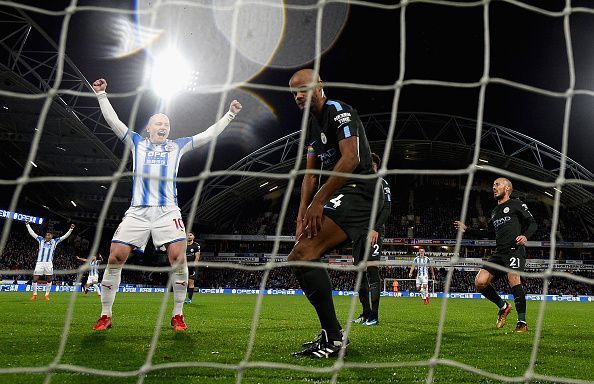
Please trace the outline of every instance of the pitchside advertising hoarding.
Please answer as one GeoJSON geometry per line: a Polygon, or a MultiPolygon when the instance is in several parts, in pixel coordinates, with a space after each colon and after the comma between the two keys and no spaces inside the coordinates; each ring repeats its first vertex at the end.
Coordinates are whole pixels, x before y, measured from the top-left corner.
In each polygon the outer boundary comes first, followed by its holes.
{"type": "Polygon", "coordinates": [[[44,220],[43,218],[30,215],[18,212],[13,212],[6,210],[0,209],[0,218],[4,219],[8,219],[12,217],[12,220],[17,221],[26,222],[30,222],[36,224],[41,224],[45,221],[44,220]]]}
{"type": "MultiPolygon", "coordinates": [[[[196,288],[196,294],[220,294],[243,295],[257,295],[261,293],[264,295],[303,295],[303,291],[299,289],[267,289],[263,290],[244,288],[196,288]]],[[[549,301],[584,302],[594,303],[594,296],[578,295],[551,295],[527,294],[525,299],[535,301],[540,301],[544,300],[549,301]]],[[[134,293],[166,293],[166,287],[152,287],[133,285],[121,285],[117,292],[134,293]]],[[[442,292],[430,293],[430,296],[434,298],[442,298],[447,297],[453,299],[484,299],[480,293],[453,292],[446,294],[442,292]]],[[[0,292],[31,292],[31,285],[22,283],[14,284],[4,283],[0,285],[0,292]]],[[[410,297],[415,298],[420,297],[420,293],[413,291],[404,291],[396,293],[389,291],[383,291],[380,296],[387,297],[410,297]]],[[[52,286],[52,292],[80,292],[81,288],[79,284],[70,286],[68,285],[62,285],[52,286]]],[[[348,291],[341,290],[332,292],[334,296],[356,296],[359,294],[355,291],[348,291]]],[[[514,300],[513,295],[507,294],[500,294],[504,300],[514,300]]],[[[39,284],[38,291],[45,292],[45,286],[39,284]]],[[[93,292],[94,288],[90,287],[89,291],[93,292]]]]}

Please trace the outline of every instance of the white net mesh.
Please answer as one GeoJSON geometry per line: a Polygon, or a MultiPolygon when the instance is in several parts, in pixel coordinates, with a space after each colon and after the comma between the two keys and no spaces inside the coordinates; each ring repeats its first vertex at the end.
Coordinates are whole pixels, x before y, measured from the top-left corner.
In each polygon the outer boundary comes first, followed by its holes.
{"type": "MultiPolygon", "coordinates": [[[[351,6],[400,11],[400,34],[399,49],[399,72],[395,84],[379,85],[348,83],[326,83],[326,88],[344,88],[394,92],[391,111],[392,117],[379,176],[402,174],[447,175],[468,175],[459,219],[464,222],[467,216],[470,193],[476,171],[487,171],[538,186],[555,188],[548,269],[541,273],[520,273],[524,276],[544,277],[543,295],[547,295],[550,277],[556,276],[590,284],[594,283],[591,279],[553,270],[561,193],[563,187],[570,183],[593,187],[594,182],[566,178],[566,168],[570,113],[575,95],[594,96],[594,90],[576,89],[570,19],[573,14],[584,13],[594,14],[594,9],[573,6],[570,0],[562,11],[554,12],[517,1],[505,0],[508,4],[548,17],[562,19],[569,74],[569,83],[565,92],[557,92],[528,85],[490,75],[490,39],[489,16],[491,1],[460,2],[452,1],[402,1],[398,4],[386,5],[362,1],[349,1],[351,6]],[[479,89],[475,147],[472,162],[467,168],[455,170],[428,169],[424,170],[386,169],[393,142],[402,89],[412,85],[479,89]],[[537,94],[565,100],[565,108],[559,174],[554,182],[546,182],[487,165],[479,165],[486,92],[489,84],[498,84],[537,94]],[[407,9],[412,3],[425,3],[440,7],[474,7],[483,9],[484,54],[482,75],[479,80],[467,83],[405,78],[406,67],[407,9]]],[[[332,382],[336,382],[341,371],[345,369],[360,369],[418,367],[429,367],[426,382],[434,382],[436,374],[434,369],[441,365],[455,368],[494,380],[509,382],[526,382],[534,380],[568,383],[585,383],[590,381],[541,375],[534,371],[539,351],[546,300],[541,301],[534,326],[533,345],[529,364],[523,375],[512,377],[482,370],[455,360],[441,358],[444,325],[448,306],[448,295],[442,301],[434,355],[428,360],[380,363],[360,363],[345,361],[343,350],[332,366],[319,367],[251,360],[262,309],[263,293],[259,294],[255,305],[247,347],[243,358],[238,364],[227,364],[204,361],[182,361],[160,364],[153,363],[170,292],[163,295],[158,317],[144,364],[136,369],[127,371],[103,370],[61,363],[70,332],[77,296],[76,292],[72,292],[58,350],[52,362],[43,367],[28,367],[0,368],[0,375],[30,373],[46,373],[45,383],[50,383],[55,372],[62,371],[112,377],[137,377],[140,384],[150,372],[179,368],[209,368],[236,371],[236,383],[242,383],[246,369],[257,368],[290,370],[317,373],[332,373],[332,382]]],[[[0,180],[1,185],[15,186],[9,209],[14,212],[22,196],[24,187],[31,183],[51,182],[72,183],[83,181],[110,181],[110,185],[97,224],[98,229],[89,254],[97,253],[104,223],[119,180],[123,177],[132,175],[125,170],[130,151],[125,151],[119,167],[111,177],[31,177],[32,164],[41,145],[41,139],[48,112],[57,94],[89,98],[96,97],[92,92],[63,88],[63,79],[66,42],[70,35],[70,23],[72,15],[78,12],[91,12],[99,14],[131,14],[135,11],[104,7],[82,6],[73,0],[65,10],[55,11],[9,2],[0,1],[0,6],[51,16],[63,16],[57,54],[57,66],[51,87],[42,93],[28,94],[0,90],[0,95],[18,98],[43,100],[34,136],[22,175],[17,180],[0,180]]],[[[315,49],[314,71],[319,72],[322,54],[322,23],[325,7],[338,1],[324,1],[311,5],[292,5],[279,2],[240,0],[234,3],[203,4],[186,1],[157,1],[153,6],[138,12],[154,21],[159,12],[169,7],[192,7],[231,12],[231,27],[228,38],[234,46],[237,42],[239,14],[246,7],[257,5],[266,8],[307,9],[316,10],[315,49]]],[[[298,176],[305,173],[300,171],[302,157],[297,156],[293,170],[287,174],[235,171],[238,176],[288,180],[276,231],[273,255],[277,255],[282,227],[286,217],[288,204],[298,176]]],[[[221,93],[217,116],[222,116],[226,108],[229,91],[239,87],[288,91],[287,87],[245,83],[233,78],[237,53],[232,48],[227,64],[227,77],[224,82],[197,91],[221,93]]],[[[198,182],[192,203],[187,225],[191,229],[204,185],[208,179],[226,172],[211,171],[217,139],[210,143],[205,169],[199,176],[177,180],[181,182],[198,182]]],[[[261,293],[267,285],[270,271],[278,265],[273,256],[266,265],[256,267],[229,263],[205,263],[209,267],[265,271],[260,286],[261,293]]],[[[134,96],[134,103],[129,121],[132,128],[146,87],[141,87],[134,92],[123,94],[109,94],[113,98],[134,96]]],[[[353,296],[344,333],[348,337],[358,301],[353,296]]],[[[0,250],[4,249],[13,223],[10,218],[4,223],[0,244],[0,250]]],[[[454,266],[459,260],[462,233],[459,231],[453,259],[446,266],[454,266]]],[[[366,263],[345,269],[358,271],[355,290],[359,288],[366,263]]],[[[127,269],[162,272],[171,268],[126,266],[127,269]]],[[[454,268],[449,268],[444,291],[449,292],[454,268]]],[[[57,274],[79,273],[79,279],[88,266],[76,271],[56,271],[57,274]]],[[[304,143],[307,120],[302,121],[301,145],[304,143]]],[[[380,188],[376,188],[373,204],[377,207],[380,197],[380,188]]],[[[32,271],[0,271],[4,274],[23,274],[32,271]]],[[[375,223],[376,209],[370,217],[370,224],[375,223]]],[[[320,172],[329,176],[333,172],[320,172]]]]}

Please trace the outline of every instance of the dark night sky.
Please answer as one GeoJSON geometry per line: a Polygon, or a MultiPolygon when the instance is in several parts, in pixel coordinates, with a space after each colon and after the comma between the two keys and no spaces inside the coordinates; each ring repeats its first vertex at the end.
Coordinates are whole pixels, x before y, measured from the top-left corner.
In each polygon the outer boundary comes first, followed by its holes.
{"type": "MultiPolygon", "coordinates": [[[[406,9],[407,39],[405,79],[426,79],[469,82],[480,80],[483,69],[483,7],[458,8],[425,4],[411,4],[406,9]]],[[[501,1],[493,1],[490,6],[491,54],[490,75],[556,91],[564,91],[570,86],[562,18],[540,15],[501,1]]],[[[394,83],[399,72],[400,26],[400,11],[351,6],[345,26],[335,43],[321,57],[321,76],[326,81],[386,85],[394,83]]],[[[105,30],[112,16],[106,14],[84,13],[74,15],[67,49],[67,53],[91,81],[100,76],[108,79],[111,91],[131,91],[138,86],[146,55],[143,51],[125,59],[104,59],[106,46],[114,38],[105,30]]],[[[526,134],[560,151],[565,100],[522,91],[505,86],[492,84],[487,87],[484,121],[507,127],[526,134]]],[[[275,112],[275,118],[252,128],[250,132],[240,130],[221,137],[215,167],[224,167],[271,141],[299,129],[300,117],[288,92],[251,90],[275,112]]],[[[403,89],[399,111],[438,112],[476,119],[479,88],[462,89],[427,86],[408,86],[403,89]]],[[[570,16],[576,71],[576,88],[594,90],[594,15],[581,13],[570,16]]],[[[569,156],[590,170],[594,169],[590,143],[594,138],[594,97],[576,96],[572,107],[569,156]]],[[[390,111],[393,97],[393,91],[366,91],[335,88],[327,88],[327,96],[345,101],[358,109],[361,114],[390,111]]],[[[252,83],[285,86],[293,72],[309,64],[289,68],[265,68],[251,79],[252,83]]],[[[57,39],[61,17],[33,16],[57,39]]],[[[143,100],[138,121],[142,122],[158,108],[154,96],[148,95],[143,100]]],[[[526,2],[555,11],[563,10],[565,2],[560,0],[531,1],[526,2]]],[[[101,5],[133,8],[133,2],[109,1],[81,1],[79,5],[101,5]]],[[[214,110],[219,102],[216,96],[200,96],[194,100],[214,110]]],[[[125,122],[131,100],[118,100],[113,103],[125,122]]],[[[45,8],[62,9],[69,3],[65,1],[41,2],[45,8]]],[[[193,109],[192,105],[186,108],[177,108],[179,115],[172,115],[172,121],[185,122],[180,113],[193,109]]],[[[207,126],[216,118],[213,111],[211,116],[203,115],[200,126],[207,126]]],[[[190,158],[199,161],[207,152],[200,150],[190,158]]],[[[573,1],[573,6],[592,6],[589,1],[573,1]]],[[[182,163],[181,174],[198,173],[185,170],[182,163]]],[[[181,97],[175,101],[182,104],[187,101],[181,97]]],[[[247,117],[251,110],[245,109],[242,115],[247,117]]]]}

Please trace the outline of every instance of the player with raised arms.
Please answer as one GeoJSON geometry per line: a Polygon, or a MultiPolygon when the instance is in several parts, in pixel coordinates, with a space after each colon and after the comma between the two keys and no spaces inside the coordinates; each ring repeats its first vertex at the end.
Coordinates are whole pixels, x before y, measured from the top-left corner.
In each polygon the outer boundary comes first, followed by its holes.
{"type": "Polygon", "coordinates": [[[180,159],[184,154],[205,144],[220,134],[241,110],[242,106],[236,99],[230,103],[229,110],[221,119],[204,131],[191,137],[184,137],[173,140],[168,139],[170,132],[170,122],[168,116],[161,113],[151,116],[145,129],[148,136],[144,138],[121,122],[109,101],[106,92],[107,82],[103,79],[98,79],[93,84],[103,116],[110,127],[121,140],[129,143],[133,162],[133,180],[131,205],[113,236],[108,261],[101,284],[102,292],[102,314],[92,329],[97,330],[106,330],[112,326],[112,308],[121,278],[122,267],[130,253],[135,249],[143,249],[151,235],[155,247],[165,246],[170,264],[173,266],[172,281],[174,301],[171,324],[175,331],[184,331],[187,327],[183,314],[183,305],[187,289],[188,271],[185,254],[186,240],[185,228],[177,201],[176,178],[180,159]]]}
{"type": "Polygon", "coordinates": [[[49,301],[49,295],[51,290],[53,274],[53,262],[54,252],[58,244],[68,238],[71,234],[76,225],[71,224],[69,230],[62,236],[54,238],[52,232],[46,232],[45,237],[36,234],[32,229],[28,220],[25,225],[29,233],[39,244],[39,249],[37,255],[37,260],[33,274],[32,288],[33,294],[30,300],[37,300],[37,287],[40,277],[43,276],[46,283],[46,286],[44,299],[49,301]]]}
{"type": "Polygon", "coordinates": [[[103,258],[101,254],[98,254],[98,256],[92,256],[89,260],[76,256],[76,259],[80,261],[85,263],[88,261],[90,268],[88,272],[88,276],[86,281],[83,287],[83,291],[86,296],[87,293],[90,286],[94,287],[99,297],[101,297],[101,287],[99,283],[99,276],[98,267],[101,262],[103,262],[103,258]]]}

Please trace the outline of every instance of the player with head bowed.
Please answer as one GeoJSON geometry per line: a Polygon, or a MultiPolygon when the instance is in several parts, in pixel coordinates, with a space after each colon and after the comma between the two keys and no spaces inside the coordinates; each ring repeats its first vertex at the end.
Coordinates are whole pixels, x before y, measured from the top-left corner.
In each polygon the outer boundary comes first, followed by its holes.
{"type": "Polygon", "coordinates": [[[69,230],[63,235],[55,238],[51,232],[46,232],[44,237],[36,234],[32,229],[28,220],[25,225],[30,235],[38,242],[39,246],[37,256],[37,260],[33,274],[32,287],[33,294],[30,300],[37,300],[37,288],[39,279],[43,276],[46,283],[44,300],[49,300],[49,295],[51,290],[53,274],[53,264],[54,252],[58,244],[68,238],[71,234],[76,225],[71,224],[69,230]]]}
{"type": "MultiPolygon", "coordinates": [[[[309,173],[304,176],[301,188],[301,196],[296,225],[296,242],[288,257],[288,261],[318,261],[328,251],[348,240],[354,241],[369,234],[369,222],[376,183],[376,179],[362,179],[333,175],[329,177],[322,183],[317,174],[309,173]]],[[[371,152],[362,123],[355,109],[340,101],[328,99],[325,95],[321,79],[310,68],[296,72],[291,78],[289,84],[298,108],[303,112],[308,106],[308,91],[312,86],[306,137],[307,154],[306,167],[309,171],[320,169],[359,175],[373,174],[371,152]]],[[[305,349],[295,355],[321,358],[337,356],[342,348],[347,348],[348,341],[343,339],[341,327],[338,321],[333,303],[331,282],[326,269],[312,266],[300,266],[294,268],[295,275],[308,299],[317,312],[322,330],[318,339],[304,343],[305,349]]]]}
{"type": "MultiPolygon", "coordinates": [[[[485,297],[498,306],[499,310],[496,328],[502,328],[506,323],[506,319],[511,309],[511,305],[502,299],[491,284],[505,275],[514,296],[518,317],[515,332],[528,332],[526,317],[526,292],[522,284],[520,275],[514,271],[524,271],[526,256],[525,246],[527,239],[537,231],[537,225],[534,218],[530,212],[527,205],[518,199],[511,199],[513,188],[511,181],[502,177],[496,179],[492,184],[493,197],[497,201],[497,205],[492,211],[488,225],[488,229],[495,232],[496,248],[496,253],[489,257],[488,262],[504,267],[510,272],[497,269],[491,266],[485,266],[480,269],[475,279],[476,289],[485,297]]],[[[464,233],[478,233],[459,221],[454,221],[454,226],[464,233]]]]}
{"type": "Polygon", "coordinates": [[[143,249],[151,235],[156,248],[165,246],[169,261],[173,268],[171,279],[174,301],[171,323],[174,330],[179,331],[187,329],[183,313],[183,305],[187,289],[188,271],[185,254],[186,234],[177,200],[176,180],[180,158],[186,153],[207,143],[220,134],[242,108],[241,104],[235,99],[231,103],[228,112],[218,121],[206,130],[191,137],[184,137],[173,140],[168,139],[171,128],[168,116],[160,113],[152,116],[145,129],[148,137],[144,138],[121,122],[109,101],[106,92],[107,82],[103,79],[98,79],[93,84],[103,116],[110,127],[119,138],[129,144],[133,161],[133,180],[131,205],[113,236],[108,261],[101,284],[102,292],[102,308],[101,315],[93,330],[106,330],[112,326],[112,306],[120,283],[122,267],[130,253],[135,249],[143,249]]]}
{"type": "Polygon", "coordinates": [[[433,280],[435,280],[435,271],[433,266],[430,266],[431,260],[428,256],[425,255],[425,249],[420,247],[419,254],[414,259],[409,272],[409,278],[413,276],[415,269],[417,269],[416,284],[416,290],[420,292],[424,304],[428,304],[430,299],[428,290],[428,286],[429,268],[431,271],[433,280]]]}
{"type": "MultiPolygon", "coordinates": [[[[367,242],[370,242],[370,253],[367,259],[368,265],[362,276],[361,282],[358,293],[360,302],[362,306],[362,314],[352,322],[370,326],[374,326],[379,324],[379,307],[381,292],[381,282],[378,263],[379,264],[385,231],[385,224],[390,215],[392,198],[389,184],[385,179],[381,178],[382,197],[378,205],[375,227],[369,231],[369,236],[362,236],[354,242],[353,249],[354,263],[358,264],[365,259],[364,254],[366,248],[367,242]]],[[[375,173],[377,173],[381,163],[380,157],[376,154],[372,152],[372,166],[375,173]]]]}

